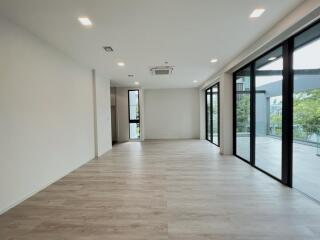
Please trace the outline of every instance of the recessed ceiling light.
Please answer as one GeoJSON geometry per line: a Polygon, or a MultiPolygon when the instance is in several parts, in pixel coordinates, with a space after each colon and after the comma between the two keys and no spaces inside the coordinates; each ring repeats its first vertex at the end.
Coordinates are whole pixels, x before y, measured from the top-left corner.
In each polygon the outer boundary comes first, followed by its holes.
{"type": "Polygon", "coordinates": [[[91,20],[87,17],[79,17],[78,19],[80,23],[84,26],[88,26],[86,27],[92,26],[92,24],[91,20]]]}
{"type": "Polygon", "coordinates": [[[250,18],[257,18],[261,16],[265,11],[265,9],[261,8],[257,8],[259,9],[255,9],[250,15],[250,18]]]}
{"type": "Polygon", "coordinates": [[[211,63],[215,63],[218,62],[218,59],[211,59],[210,61],[211,63]]]}
{"type": "Polygon", "coordinates": [[[267,60],[270,61],[272,61],[276,59],[276,57],[271,57],[267,60]]]}
{"type": "Polygon", "coordinates": [[[141,84],[137,81],[133,83],[136,85],[138,85],[141,84]]]}
{"type": "Polygon", "coordinates": [[[197,80],[193,80],[193,83],[197,83],[198,81],[197,80]]]}
{"type": "Polygon", "coordinates": [[[124,62],[123,62],[118,62],[117,65],[121,67],[126,65],[125,64],[124,62]]]}

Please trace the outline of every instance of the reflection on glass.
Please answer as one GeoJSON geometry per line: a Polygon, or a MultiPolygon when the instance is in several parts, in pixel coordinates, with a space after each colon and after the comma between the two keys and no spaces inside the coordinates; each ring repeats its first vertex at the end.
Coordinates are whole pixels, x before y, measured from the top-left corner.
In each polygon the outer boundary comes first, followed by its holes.
{"type": "Polygon", "coordinates": [[[250,67],[243,70],[236,73],[236,104],[236,155],[250,162],[250,67]]]}
{"type": "Polygon", "coordinates": [[[130,120],[139,120],[139,91],[137,90],[133,90],[129,91],[129,102],[130,116],[130,120]]]}
{"type": "Polygon", "coordinates": [[[293,186],[303,192],[319,200],[320,200],[320,157],[319,153],[320,127],[320,24],[318,24],[294,38],[294,54],[293,58],[294,64],[294,83],[293,106],[293,186]]]}
{"type": "Polygon", "coordinates": [[[256,88],[255,95],[256,100],[255,117],[255,131],[256,135],[255,142],[255,165],[274,176],[281,179],[282,161],[282,86],[283,78],[282,71],[283,69],[282,46],[257,60],[255,63],[255,84],[256,88]]]}
{"type": "Polygon", "coordinates": [[[139,139],[140,137],[140,124],[139,105],[139,91],[137,90],[129,90],[129,138],[132,139],[139,139]]]}
{"type": "Polygon", "coordinates": [[[218,84],[217,84],[212,87],[212,142],[216,144],[217,145],[219,145],[218,128],[218,103],[219,99],[218,98],[218,91],[219,89],[218,84]]]}
{"type": "Polygon", "coordinates": [[[138,105],[133,105],[135,106],[130,106],[130,119],[133,120],[138,119],[138,112],[139,108],[138,110],[138,105]]]}
{"type": "Polygon", "coordinates": [[[140,127],[139,125],[141,124],[137,123],[131,123],[129,124],[130,126],[130,139],[139,139],[140,137],[140,127]]]}

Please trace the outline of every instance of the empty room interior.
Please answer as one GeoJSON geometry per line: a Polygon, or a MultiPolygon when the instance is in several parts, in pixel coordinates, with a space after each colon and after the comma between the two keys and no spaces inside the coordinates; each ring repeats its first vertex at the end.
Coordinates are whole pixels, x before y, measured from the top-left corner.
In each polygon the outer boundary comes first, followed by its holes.
{"type": "Polygon", "coordinates": [[[320,0],[76,0],[0,0],[0,240],[7,240],[107,240],[290,240],[320,240],[320,0]]]}

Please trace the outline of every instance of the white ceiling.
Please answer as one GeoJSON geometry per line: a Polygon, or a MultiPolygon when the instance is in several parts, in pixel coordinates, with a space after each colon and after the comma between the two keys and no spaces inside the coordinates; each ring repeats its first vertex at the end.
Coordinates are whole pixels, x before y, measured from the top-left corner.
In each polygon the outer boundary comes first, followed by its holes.
{"type": "Polygon", "coordinates": [[[15,22],[25,27],[36,35],[50,43],[80,63],[91,68],[95,68],[100,75],[111,78],[113,86],[133,86],[133,81],[140,81],[142,88],[170,88],[193,87],[198,86],[211,75],[215,73],[255,40],[298,5],[303,0],[179,0],[0,0],[0,13],[15,22]],[[149,67],[157,65],[163,65],[165,61],[176,67],[172,76],[155,77],[150,74],[149,67]],[[80,16],[89,16],[94,25],[91,29],[87,29],[80,25],[77,19],[80,16]],[[250,19],[249,15],[254,9],[262,6],[266,11],[262,17],[257,19],[250,19]],[[115,52],[108,54],[103,51],[103,46],[112,46],[115,52]],[[218,63],[210,64],[210,58],[219,58],[218,63]],[[126,65],[122,68],[117,66],[118,61],[123,61],[126,65]],[[134,74],[135,78],[129,78],[127,74],[134,74]],[[198,84],[192,81],[198,79],[198,84]]]}

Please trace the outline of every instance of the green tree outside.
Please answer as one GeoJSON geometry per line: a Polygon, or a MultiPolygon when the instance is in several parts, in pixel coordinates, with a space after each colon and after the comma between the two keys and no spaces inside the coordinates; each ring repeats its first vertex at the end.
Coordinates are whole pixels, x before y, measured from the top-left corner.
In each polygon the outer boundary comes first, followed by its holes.
{"type": "MultiPolygon", "coordinates": [[[[320,135],[320,89],[313,89],[293,94],[295,95],[293,97],[294,102],[293,103],[294,117],[293,121],[294,125],[294,129],[293,133],[295,139],[307,140],[314,134],[320,135]]],[[[270,113],[270,126],[281,126],[282,116],[283,115],[275,114],[270,113]]],[[[275,129],[275,136],[281,136],[281,129],[275,129]]]]}
{"type": "Polygon", "coordinates": [[[236,111],[237,117],[237,132],[247,132],[249,131],[250,123],[250,95],[248,94],[242,94],[244,95],[240,95],[240,100],[238,100],[237,107],[237,113],[236,111]]]}

